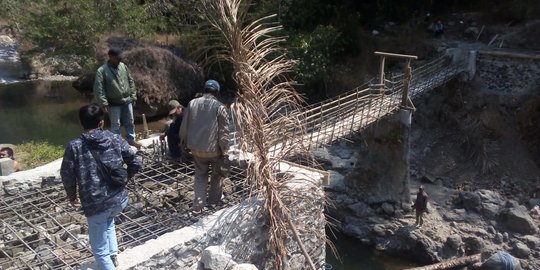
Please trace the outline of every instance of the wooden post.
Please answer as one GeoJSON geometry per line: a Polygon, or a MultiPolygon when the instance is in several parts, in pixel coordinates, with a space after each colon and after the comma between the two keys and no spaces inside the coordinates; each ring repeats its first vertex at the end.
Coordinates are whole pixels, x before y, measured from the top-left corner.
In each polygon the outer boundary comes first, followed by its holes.
{"type": "Polygon", "coordinates": [[[405,270],[436,270],[453,269],[457,267],[461,267],[481,261],[481,254],[475,254],[475,255],[458,258],[447,260],[444,261],[439,263],[426,266],[404,269],[405,270]]]}
{"type": "Polygon", "coordinates": [[[384,78],[385,80],[384,72],[385,60],[385,56],[383,55],[381,55],[381,59],[380,74],[380,80],[379,84],[382,85],[382,89],[384,89],[384,78]]]}
{"type": "Polygon", "coordinates": [[[406,65],[404,73],[403,82],[402,104],[400,105],[407,107],[408,103],[409,88],[411,77],[412,77],[410,64],[412,59],[417,59],[417,56],[412,55],[398,54],[393,53],[381,52],[377,51],[373,53],[382,57],[381,69],[380,70],[381,76],[380,83],[382,86],[384,91],[384,61],[385,57],[402,58],[406,59],[406,65]]]}
{"type": "Polygon", "coordinates": [[[143,136],[145,139],[148,138],[149,132],[148,126],[145,114],[142,114],[143,126],[143,136]]]}
{"type": "Polygon", "coordinates": [[[408,58],[406,60],[406,64],[404,72],[403,82],[402,99],[401,105],[406,108],[408,105],[409,93],[409,89],[410,83],[412,76],[411,72],[412,73],[410,65],[411,64],[411,60],[412,59],[408,58]]]}

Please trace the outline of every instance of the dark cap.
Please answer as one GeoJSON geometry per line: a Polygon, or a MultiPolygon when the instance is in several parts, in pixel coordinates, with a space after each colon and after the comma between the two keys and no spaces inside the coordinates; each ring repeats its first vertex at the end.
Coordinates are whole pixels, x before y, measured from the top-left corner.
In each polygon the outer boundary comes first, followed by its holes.
{"type": "Polygon", "coordinates": [[[122,53],[123,53],[121,49],[119,48],[110,48],[107,55],[116,57],[120,58],[122,57],[122,53]]]}
{"type": "Polygon", "coordinates": [[[168,105],[169,115],[170,115],[176,112],[177,108],[182,105],[176,100],[172,100],[170,101],[169,101],[168,105]]]}

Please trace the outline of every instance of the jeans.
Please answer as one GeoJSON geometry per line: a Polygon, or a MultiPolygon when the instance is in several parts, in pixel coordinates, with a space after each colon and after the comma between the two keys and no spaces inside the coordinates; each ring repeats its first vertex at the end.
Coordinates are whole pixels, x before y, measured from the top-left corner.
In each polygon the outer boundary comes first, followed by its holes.
{"type": "Polygon", "coordinates": [[[131,102],[123,105],[109,105],[109,116],[111,127],[111,132],[121,135],[121,126],[124,126],[126,133],[126,137],[128,141],[135,141],[135,130],[133,112],[133,106],[131,102]]]}
{"type": "Polygon", "coordinates": [[[217,172],[216,167],[217,169],[218,159],[222,157],[203,158],[194,156],[195,173],[194,190],[194,200],[193,207],[204,207],[206,204],[207,190],[208,188],[208,200],[210,204],[214,204],[218,203],[221,199],[222,193],[222,181],[221,177],[217,172]],[[212,172],[209,190],[208,187],[208,174],[210,165],[212,168],[212,172]]]}
{"type": "Polygon", "coordinates": [[[112,270],[116,269],[111,259],[110,255],[116,255],[118,252],[118,245],[117,241],[114,221],[114,217],[120,214],[126,206],[128,202],[128,197],[122,200],[121,204],[117,206],[95,215],[87,217],[88,223],[89,238],[92,252],[93,253],[100,270],[112,270]]]}

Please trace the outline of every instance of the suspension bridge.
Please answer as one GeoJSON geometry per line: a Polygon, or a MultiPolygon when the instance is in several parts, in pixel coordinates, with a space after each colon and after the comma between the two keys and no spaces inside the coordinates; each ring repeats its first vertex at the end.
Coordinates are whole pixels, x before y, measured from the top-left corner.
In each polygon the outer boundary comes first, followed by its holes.
{"type": "MultiPolygon", "coordinates": [[[[289,112],[286,116],[298,119],[301,125],[282,130],[283,134],[297,134],[294,142],[298,148],[312,150],[323,145],[327,145],[339,139],[347,137],[356,132],[360,132],[379,120],[394,113],[401,108],[414,109],[411,100],[442,85],[468,69],[463,53],[457,50],[446,53],[418,67],[411,69],[409,74],[404,73],[386,76],[384,69],[384,56],[391,55],[382,53],[381,71],[378,83],[374,84],[375,78],[366,83],[340,95],[306,107],[302,110],[289,112]],[[404,83],[408,85],[404,89],[404,83]]],[[[273,146],[270,152],[276,155],[285,147],[281,144],[273,146]]],[[[266,127],[273,130],[272,123],[266,127]]]]}

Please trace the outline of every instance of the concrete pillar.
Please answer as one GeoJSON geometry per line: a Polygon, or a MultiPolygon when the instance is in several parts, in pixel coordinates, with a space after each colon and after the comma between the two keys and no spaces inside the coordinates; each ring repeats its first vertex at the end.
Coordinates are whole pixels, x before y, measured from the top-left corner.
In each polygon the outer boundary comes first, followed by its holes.
{"type": "Polygon", "coordinates": [[[1,158],[0,161],[0,176],[6,176],[12,173],[13,173],[13,160],[9,158],[1,158]]]}
{"type": "Polygon", "coordinates": [[[410,181],[410,134],[412,115],[412,111],[403,109],[392,116],[379,121],[373,130],[365,132],[365,143],[361,147],[360,153],[355,171],[348,176],[346,184],[350,195],[370,204],[383,203],[383,202],[410,203],[409,179],[410,181]]]}

